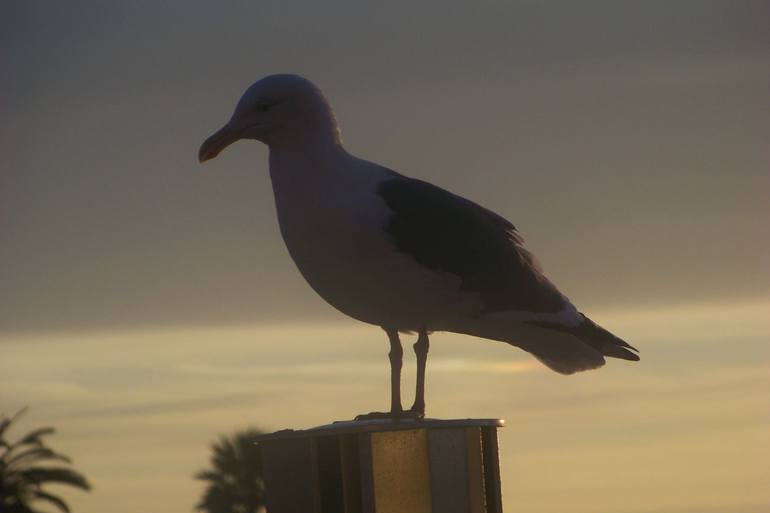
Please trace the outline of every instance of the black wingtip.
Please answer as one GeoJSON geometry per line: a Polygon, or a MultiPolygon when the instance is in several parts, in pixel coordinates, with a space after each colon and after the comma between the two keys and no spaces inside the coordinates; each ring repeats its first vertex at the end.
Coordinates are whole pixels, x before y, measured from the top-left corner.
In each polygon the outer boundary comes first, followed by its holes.
{"type": "Polygon", "coordinates": [[[576,334],[580,339],[599,350],[603,355],[630,361],[639,361],[640,358],[638,354],[639,350],[600,326],[584,315],[582,314],[584,321],[576,330],[576,334]]]}
{"type": "MultiPolygon", "coordinates": [[[[619,345],[613,344],[606,344],[601,347],[601,351],[603,355],[607,356],[626,360],[631,361],[639,361],[640,359],[639,355],[619,345]]],[[[630,345],[631,349],[633,349],[630,345]]]]}

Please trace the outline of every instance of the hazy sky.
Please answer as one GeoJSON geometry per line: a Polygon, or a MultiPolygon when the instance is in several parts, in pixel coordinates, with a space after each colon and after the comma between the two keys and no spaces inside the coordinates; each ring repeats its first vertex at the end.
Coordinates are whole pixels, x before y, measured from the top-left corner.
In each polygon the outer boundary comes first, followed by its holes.
{"type": "Polygon", "coordinates": [[[770,509],[770,477],[768,313],[770,309],[770,136],[770,3],[764,1],[516,2],[353,3],[303,1],[143,2],[7,2],[0,21],[0,411],[32,407],[23,427],[51,423],[60,428],[59,442],[97,486],[91,495],[71,495],[76,513],[189,512],[200,491],[190,476],[206,463],[206,443],[218,435],[253,423],[267,429],[306,427],[386,406],[386,346],[381,331],[346,320],[316,297],[295,270],[277,230],[264,146],[241,142],[204,167],[196,161],[198,145],[227,119],[242,91],[257,78],[276,72],[297,72],[320,84],[336,110],[349,151],[460,193],[497,211],[515,223],[556,284],[583,309],[642,349],[641,363],[612,362],[606,369],[569,379],[554,375],[505,345],[436,334],[429,364],[428,413],[437,417],[502,416],[510,422],[502,435],[506,506],[534,513],[751,513],[770,509]]]}
{"type": "Polygon", "coordinates": [[[580,305],[671,304],[765,296],[770,292],[767,185],[770,149],[769,5],[765,2],[474,2],[473,7],[447,1],[430,7],[410,2],[377,7],[354,4],[266,2],[16,2],[4,8],[0,29],[2,60],[0,146],[4,159],[0,181],[0,330],[15,331],[121,326],[245,322],[305,316],[342,320],[304,284],[287,255],[277,230],[264,146],[242,142],[205,167],[196,164],[196,151],[202,140],[228,118],[243,89],[267,73],[296,71],[319,83],[335,106],[350,151],[459,192],[501,213],[517,225],[556,283],[580,305]]]}

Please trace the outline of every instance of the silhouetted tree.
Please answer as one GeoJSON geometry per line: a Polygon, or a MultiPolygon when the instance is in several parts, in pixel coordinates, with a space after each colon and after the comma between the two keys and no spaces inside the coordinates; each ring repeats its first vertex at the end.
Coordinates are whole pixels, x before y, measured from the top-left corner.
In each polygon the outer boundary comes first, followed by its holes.
{"type": "Polygon", "coordinates": [[[39,513],[32,505],[36,502],[43,501],[52,504],[65,513],[71,511],[63,499],[42,490],[43,485],[51,483],[70,485],[84,490],[90,490],[90,485],[83,475],[65,466],[40,466],[41,463],[58,462],[71,463],[70,459],[54,451],[45,445],[43,438],[56,432],[52,427],[45,427],[32,430],[14,442],[10,442],[7,437],[9,429],[25,410],[23,409],[10,417],[4,415],[0,416],[0,511],[4,513],[39,513]]]}
{"type": "Polygon", "coordinates": [[[229,437],[223,435],[211,447],[212,453],[210,461],[211,468],[198,472],[195,477],[209,484],[196,508],[207,513],[256,513],[264,504],[264,483],[262,475],[261,454],[259,446],[253,441],[261,432],[253,428],[238,432],[229,437]]]}

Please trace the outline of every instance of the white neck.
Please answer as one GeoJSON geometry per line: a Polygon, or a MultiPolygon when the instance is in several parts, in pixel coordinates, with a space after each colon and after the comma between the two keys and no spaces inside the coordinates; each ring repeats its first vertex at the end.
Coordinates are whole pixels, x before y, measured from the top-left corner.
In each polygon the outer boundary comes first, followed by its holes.
{"type": "Polygon", "coordinates": [[[296,139],[280,144],[269,144],[269,164],[272,172],[287,168],[314,168],[320,166],[324,168],[341,158],[348,155],[341,143],[325,138],[317,138],[310,141],[304,141],[300,139],[296,139]]]}
{"type": "Polygon", "coordinates": [[[346,160],[350,157],[341,144],[320,140],[312,143],[297,145],[292,144],[282,145],[270,145],[269,154],[269,167],[272,184],[276,196],[293,191],[297,193],[304,190],[313,190],[323,182],[347,170],[346,160]]]}

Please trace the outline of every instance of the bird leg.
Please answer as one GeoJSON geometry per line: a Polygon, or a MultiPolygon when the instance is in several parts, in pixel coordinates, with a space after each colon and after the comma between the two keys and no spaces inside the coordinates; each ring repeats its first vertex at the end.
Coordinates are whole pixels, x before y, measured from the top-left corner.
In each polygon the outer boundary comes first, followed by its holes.
{"type": "Polygon", "coordinates": [[[410,410],[418,419],[424,417],[425,411],[425,401],[424,397],[426,365],[429,348],[429,340],[427,330],[424,328],[419,331],[417,342],[412,346],[416,355],[417,368],[415,396],[414,402],[410,410]]]}
{"type": "Polygon", "coordinates": [[[401,378],[403,351],[399,336],[397,330],[386,330],[390,344],[390,349],[389,356],[391,371],[391,408],[390,412],[393,417],[399,417],[402,412],[400,384],[401,378]]]}
{"type": "MultiPolygon", "coordinates": [[[[405,412],[402,408],[401,401],[400,387],[403,351],[397,329],[385,329],[389,339],[390,345],[389,357],[391,370],[391,408],[389,412],[373,412],[356,416],[355,420],[389,419],[398,420],[404,418],[422,418],[422,414],[416,415],[414,409],[405,412]]],[[[427,333],[425,336],[425,355],[427,355],[427,333]]],[[[424,380],[424,362],[423,364],[423,382],[424,380]]],[[[422,410],[424,413],[424,400],[422,410]]]]}

